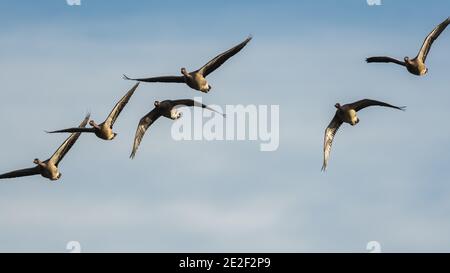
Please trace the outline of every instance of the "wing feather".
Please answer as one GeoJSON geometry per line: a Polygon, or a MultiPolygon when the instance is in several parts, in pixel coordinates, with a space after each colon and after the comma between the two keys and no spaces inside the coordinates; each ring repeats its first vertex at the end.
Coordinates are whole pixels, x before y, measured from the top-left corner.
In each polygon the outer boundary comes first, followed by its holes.
{"type": "MultiPolygon", "coordinates": [[[[67,153],[72,147],[81,135],[81,132],[75,132],[70,135],[65,141],[57,150],[48,161],[49,161],[58,166],[58,165],[67,153]]],[[[85,118],[79,126],[79,128],[84,128],[87,124],[89,120],[91,114],[87,114],[85,118]]]]}
{"type": "Polygon", "coordinates": [[[347,105],[351,109],[355,109],[353,110],[357,111],[361,110],[367,107],[374,106],[380,106],[392,108],[400,110],[404,110],[407,108],[404,106],[400,107],[396,106],[383,102],[375,100],[368,99],[364,99],[347,105]]]}
{"type": "Polygon", "coordinates": [[[40,174],[40,171],[38,166],[36,166],[36,167],[18,170],[10,172],[3,174],[0,175],[0,179],[6,179],[19,177],[30,176],[40,174]]]}
{"type": "Polygon", "coordinates": [[[109,115],[105,122],[106,123],[112,128],[112,127],[120,114],[129,101],[131,97],[139,86],[140,82],[138,82],[123,96],[115,106],[109,115]]]}
{"type": "Polygon", "coordinates": [[[433,29],[425,39],[419,52],[417,58],[419,59],[423,62],[425,62],[428,54],[430,50],[433,43],[446,28],[450,23],[450,17],[444,21],[433,29]]]}
{"type": "Polygon", "coordinates": [[[370,57],[366,59],[366,62],[369,63],[394,63],[399,65],[406,66],[405,62],[401,61],[398,60],[390,57],[384,56],[377,56],[375,57],[370,57]]]}
{"type": "Polygon", "coordinates": [[[336,113],[335,115],[327,127],[325,131],[324,140],[324,156],[322,168],[322,172],[326,170],[331,151],[332,145],[335,135],[339,128],[342,124],[343,123],[336,113]]]}
{"type": "Polygon", "coordinates": [[[144,82],[156,82],[175,83],[185,83],[185,80],[183,76],[164,76],[145,78],[130,78],[125,75],[124,74],[124,79],[129,80],[144,82]]]}
{"type": "Polygon", "coordinates": [[[93,128],[81,128],[77,127],[75,128],[71,128],[54,131],[47,131],[47,133],[94,133],[95,131],[95,129],[93,128]]]}
{"type": "Polygon", "coordinates": [[[136,154],[140,144],[145,134],[147,129],[162,115],[160,110],[156,108],[155,108],[142,118],[139,123],[136,132],[133,145],[132,152],[130,156],[130,158],[134,158],[136,154]]]}
{"type": "Polygon", "coordinates": [[[211,60],[201,68],[198,70],[194,72],[194,73],[198,72],[204,76],[205,77],[211,73],[219,67],[224,63],[230,58],[236,54],[241,50],[251,41],[252,37],[250,36],[244,41],[232,48],[220,54],[211,60]]]}
{"type": "Polygon", "coordinates": [[[173,100],[172,103],[174,107],[182,105],[186,106],[195,107],[201,107],[217,113],[225,117],[225,114],[221,113],[214,109],[204,104],[198,102],[191,99],[183,99],[179,100],[173,100]]]}

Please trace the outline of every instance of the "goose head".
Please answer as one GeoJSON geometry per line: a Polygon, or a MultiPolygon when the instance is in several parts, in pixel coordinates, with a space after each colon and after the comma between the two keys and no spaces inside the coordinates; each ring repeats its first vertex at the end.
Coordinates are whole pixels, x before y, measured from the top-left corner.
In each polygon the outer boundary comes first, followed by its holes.
{"type": "Polygon", "coordinates": [[[187,76],[188,74],[187,70],[185,70],[187,69],[183,67],[182,69],[181,67],[181,73],[182,75],[187,76]]]}
{"type": "Polygon", "coordinates": [[[99,129],[100,127],[96,124],[94,120],[90,120],[89,123],[89,125],[93,127],[94,128],[99,129]]]}
{"type": "Polygon", "coordinates": [[[155,101],[154,104],[155,107],[159,107],[161,103],[160,101],[155,101]]]}
{"type": "Polygon", "coordinates": [[[333,106],[339,110],[341,109],[341,107],[340,103],[337,103],[333,106]]]}
{"type": "Polygon", "coordinates": [[[404,62],[406,63],[410,63],[410,58],[407,56],[404,57],[404,62]]]}
{"type": "Polygon", "coordinates": [[[37,159],[32,160],[34,161],[32,162],[38,166],[45,168],[46,166],[46,164],[41,161],[40,160],[36,158],[37,159]]]}

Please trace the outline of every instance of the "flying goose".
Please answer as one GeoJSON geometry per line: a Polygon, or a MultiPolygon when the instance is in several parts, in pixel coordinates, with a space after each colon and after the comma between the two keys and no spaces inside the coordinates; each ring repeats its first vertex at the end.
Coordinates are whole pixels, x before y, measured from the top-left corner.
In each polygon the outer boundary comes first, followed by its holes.
{"type": "Polygon", "coordinates": [[[429,71],[425,64],[426,59],[431,47],[433,43],[445,29],[449,25],[450,21],[450,17],[444,21],[436,27],[431,32],[425,39],[421,48],[418,54],[415,58],[411,59],[408,57],[404,57],[404,62],[390,57],[383,56],[377,57],[370,57],[366,59],[366,63],[374,63],[372,62],[381,63],[394,63],[399,65],[406,66],[407,70],[412,74],[420,76],[424,75],[429,71]]]}
{"type": "Polygon", "coordinates": [[[322,172],[326,170],[327,165],[331,150],[333,140],[336,133],[339,128],[344,122],[354,126],[360,121],[356,113],[357,112],[367,107],[372,106],[380,106],[394,108],[400,110],[405,110],[406,107],[399,107],[395,106],[379,101],[367,99],[364,99],[359,101],[341,106],[338,102],[335,106],[337,110],[332,120],[328,126],[325,131],[324,142],[324,157],[323,161],[322,172]]]}
{"type": "Polygon", "coordinates": [[[210,91],[211,87],[205,78],[214,71],[218,68],[230,58],[236,54],[248,44],[252,38],[250,35],[246,40],[234,47],[210,60],[209,62],[199,69],[192,72],[188,72],[186,68],[181,68],[181,72],[182,76],[166,76],[146,78],[142,78],[134,79],[124,75],[124,79],[128,80],[132,80],[144,82],[161,82],[180,83],[184,83],[193,89],[206,93],[210,91]]]}
{"type": "Polygon", "coordinates": [[[182,106],[189,106],[193,107],[195,106],[205,108],[209,110],[221,114],[224,118],[225,115],[211,108],[206,105],[199,103],[191,99],[182,99],[180,100],[175,100],[155,101],[154,104],[155,108],[144,116],[140,121],[137,128],[134,141],[132,152],[129,158],[134,158],[141,142],[146,131],[159,117],[163,116],[170,119],[175,120],[181,118],[182,113],[177,110],[177,107],[182,106]]]}
{"type": "Polygon", "coordinates": [[[54,131],[48,132],[49,133],[72,133],[76,132],[83,133],[93,133],[99,138],[105,140],[113,140],[118,134],[112,131],[114,124],[120,114],[139,85],[139,81],[123,96],[115,106],[107,118],[103,123],[97,124],[92,120],[89,121],[89,125],[93,127],[89,128],[72,128],[54,131]]]}
{"type": "MultiPolygon", "coordinates": [[[[65,141],[50,158],[43,162],[38,159],[34,159],[33,163],[38,165],[32,168],[23,169],[14,171],[0,175],[0,179],[3,179],[20,177],[36,175],[40,174],[40,175],[53,181],[60,179],[62,175],[59,171],[58,166],[59,164],[67,153],[72,147],[78,139],[81,133],[72,133],[65,141]]],[[[79,128],[84,128],[87,124],[91,115],[88,114],[83,121],[79,126],[79,128]]]]}

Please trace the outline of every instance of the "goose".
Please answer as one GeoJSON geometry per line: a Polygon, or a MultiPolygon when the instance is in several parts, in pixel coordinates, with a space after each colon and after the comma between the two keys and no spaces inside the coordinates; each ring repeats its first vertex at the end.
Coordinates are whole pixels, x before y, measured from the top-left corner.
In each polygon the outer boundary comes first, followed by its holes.
{"type": "Polygon", "coordinates": [[[201,68],[197,70],[192,72],[188,72],[186,68],[181,68],[181,76],[166,76],[146,78],[130,78],[123,74],[124,79],[137,81],[144,82],[159,82],[180,83],[184,83],[188,85],[192,89],[200,91],[204,93],[208,93],[212,88],[209,84],[205,78],[214,71],[218,68],[230,58],[236,54],[248,44],[252,38],[250,35],[246,40],[225,52],[217,56],[211,60],[201,68]]]}
{"type": "Polygon", "coordinates": [[[183,99],[179,100],[154,101],[154,109],[145,115],[140,121],[137,128],[134,140],[132,151],[130,158],[134,158],[146,131],[159,117],[163,116],[170,119],[175,120],[180,119],[183,114],[176,109],[180,106],[201,107],[217,113],[225,117],[225,115],[213,109],[208,106],[195,101],[191,99],[183,99]]]}
{"type": "MultiPolygon", "coordinates": [[[[58,166],[64,157],[73,146],[78,139],[82,133],[72,133],[50,158],[44,161],[40,161],[39,159],[34,159],[33,162],[36,166],[32,168],[23,169],[10,172],[0,175],[0,179],[5,179],[36,175],[40,175],[52,181],[55,181],[60,179],[62,175],[59,171],[58,166]]],[[[79,128],[84,128],[87,124],[91,115],[88,114],[83,121],[79,126],[79,128]]]]}
{"type": "Polygon", "coordinates": [[[368,99],[362,99],[364,100],[357,101],[353,103],[342,105],[338,103],[335,104],[335,108],[338,108],[333,118],[327,127],[325,131],[324,142],[324,157],[323,162],[322,171],[326,170],[331,150],[333,140],[336,133],[339,128],[344,122],[354,126],[359,123],[360,119],[358,117],[356,113],[361,110],[367,107],[374,106],[379,106],[388,107],[404,111],[407,107],[399,107],[395,106],[379,101],[368,99]]]}
{"type": "Polygon", "coordinates": [[[121,112],[124,108],[139,85],[139,81],[123,96],[115,106],[105,121],[99,124],[97,124],[92,120],[89,121],[89,125],[93,127],[89,128],[71,128],[60,130],[48,132],[46,133],[72,133],[76,132],[83,133],[93,133],[99,138],[105,140],[112,140],[118,135],[112,130],[114,124],[121,112]]]}
{"type": "Polygon", "coordinates": [[[432,30],[429,34],[425,39],[421,48],[418,54],[415,58],[411,59],[408,57],[404,57],[404,61],[402,61],[389,57],[384,56],[370,57],[366,59],[366,63],[394,63],[400,65],[405,66],[408,71],[413,74],[419,76],[425,75],[429,71],[425,64],[426,59],[431,47],[433,43],[445,29],[449,25],[450,21],[450,16],[448,18],[432,30]]]}

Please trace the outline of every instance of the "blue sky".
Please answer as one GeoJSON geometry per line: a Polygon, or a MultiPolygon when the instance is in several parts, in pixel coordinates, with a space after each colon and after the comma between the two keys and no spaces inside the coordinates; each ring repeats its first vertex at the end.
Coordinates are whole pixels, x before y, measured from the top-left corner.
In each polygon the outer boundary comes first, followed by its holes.
{"type": "Polygon", "coordinates": [[[435,43],[428,58],[429,75],[419,78],[411,75],[396,65],[366,65],[364,59],[370,55],[415,56],[424,38],[436,25],[449,16],[450,3],[445,1],[384,0],[382,6],[368,6],[364,0],[340,1],[196,1],[187,5],[185,1],[113,1],[83,0],[80,7],[67,6],[64,0],[40,1],[0,1],[0,119],[3,124],[0,162],[1,172],[31,166],[35,156],[45,160],[63,142],[66,135],[45,135],[44,130],[63,128],[79,122],[88,110],[96,122],[104,119],[116,102],[132,85],[120,77],[123,73],[139,76],[179,73],[180,66],[194,69],[251,34],[255,37],[246,48],[208,78],[215,89],[203,97],[203,102],[213,104],[280,104],[280,148],[275,152],[260,152],[256,141],[193,141],[175,142],[170,137],[171,121],[162,119],[149,131],[135,161],[127,159],[138,120],[153,107],[153,100],[189,98],[200,95],[182,85],[142,84],[115,125],[119,137],[111,142],[101,141],[92,136],[83,136],[61,165],[62,179],[55,184],[37,176],[1,182],[0,187],[0,251],[65,251],[66,242],[75,240],[81,243],[83,251],[148,251],[152,252],[257,251],[293,252],[306,251],[365,251],[367,242],[377,240],[385,252],[450,251],[450,183],[449,129],[446,125],[449,114],[448,71],[450,39],[448,29],[435,43]],[[323,133],[333,115],[335,102],[346,103],[368,97],[408,107],[406,112],[375,108],[360,112],[361,122],[355,127],[344,125],[336,136],[328,171],[321,174],[323,133]],[[419,20],[409,14],[422,14],[419,20]]]}

